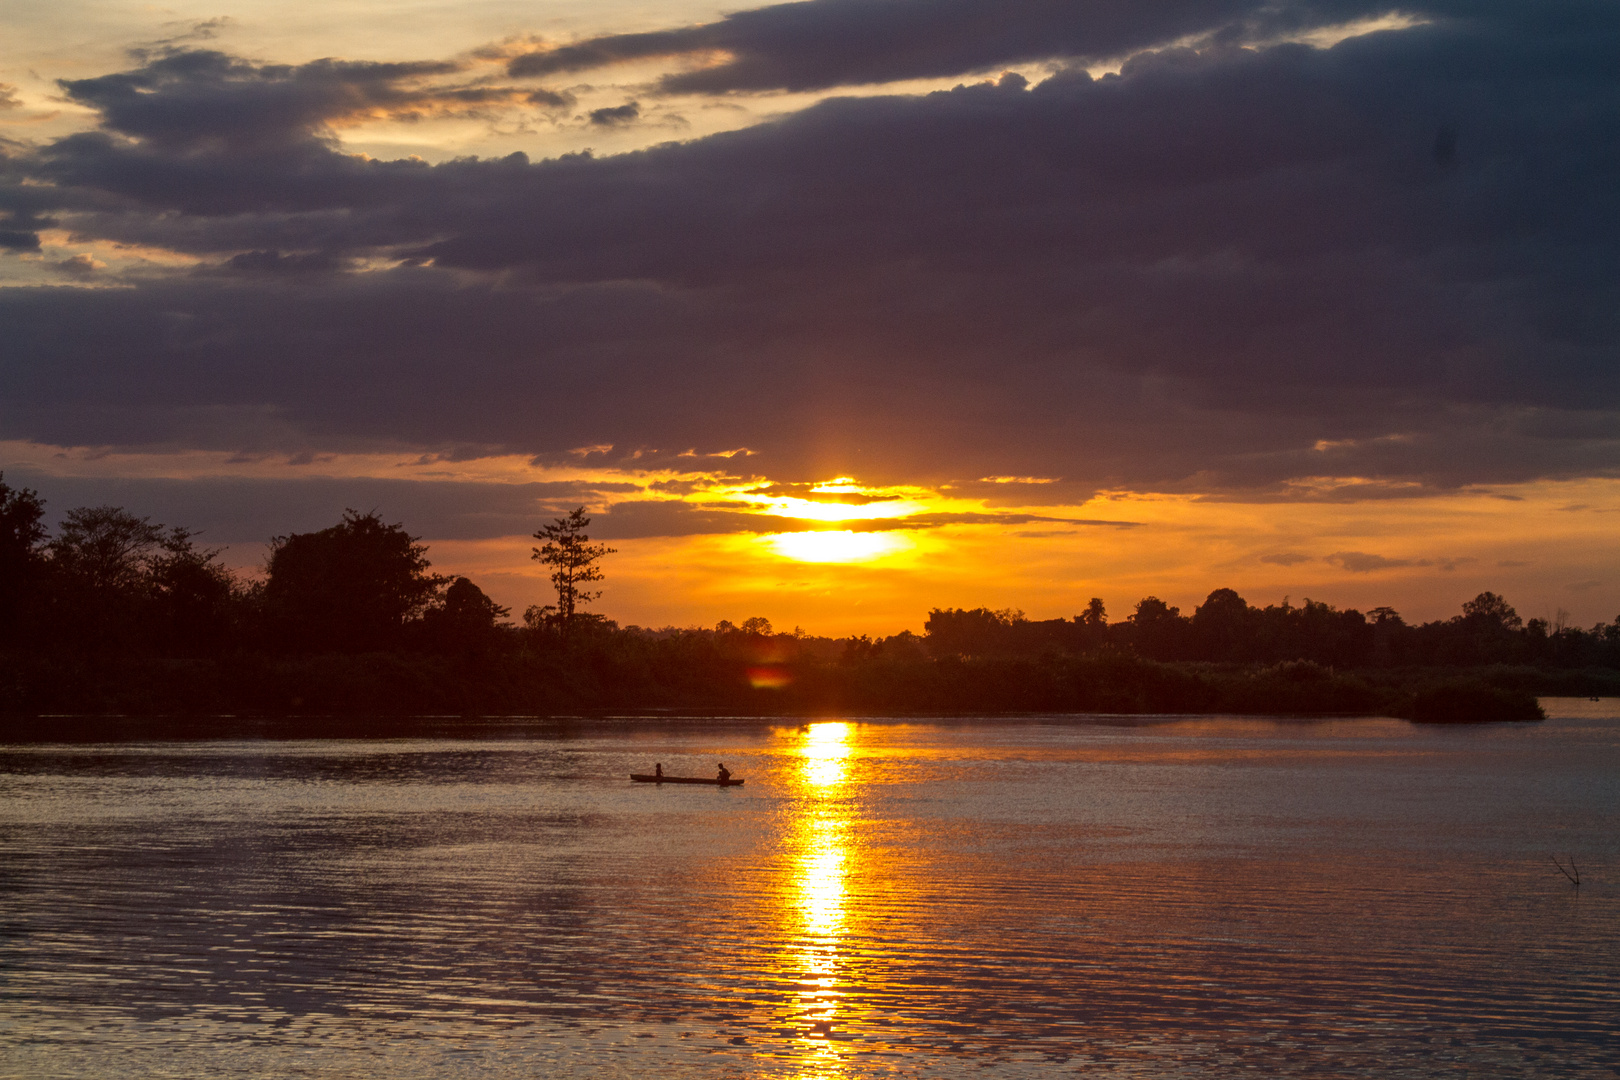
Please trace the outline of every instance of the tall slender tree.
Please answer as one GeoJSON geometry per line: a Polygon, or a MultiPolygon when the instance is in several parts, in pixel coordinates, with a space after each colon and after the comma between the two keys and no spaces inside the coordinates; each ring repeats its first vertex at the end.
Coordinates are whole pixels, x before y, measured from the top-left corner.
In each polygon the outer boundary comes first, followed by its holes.
{"type": "Polygon", "coordinates": [[[601,596],[601,590],[588,590],[586,586],[604,580],[605,575],[597,564],[599,560],[617,550],[604,545],[591,545],[586,530],[590,522],[581,506],[534,533],[534,539],[545,541],[543,546],[533,549],[531,558],[553,569],[551,580],[558,594],[554,617],[565,631],[570,630],[581,613],[577,609],[601,596]]]}

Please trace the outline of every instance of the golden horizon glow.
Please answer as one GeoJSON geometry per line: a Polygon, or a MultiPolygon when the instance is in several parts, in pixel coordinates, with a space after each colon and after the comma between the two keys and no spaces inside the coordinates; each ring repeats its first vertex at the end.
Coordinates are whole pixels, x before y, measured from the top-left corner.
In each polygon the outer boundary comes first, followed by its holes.
{"type": "MultiPolygon", "coordinates": [[[[1620,613],[1620,576],[1614,572],[1613,525],[1620,511],[1620,479],[1547,481],[1427,494],[1346,478],[1300,478],[1281,491],[1253,497],[1114,491],[1076,496],[1055,485],[996,484],[994,498],[943,486],[864,485],[847,476],[794,487],[806,495],[884,496],[864,506],[925,508],[928,519],[899,529],[783,531],[781,516],[766,512],[782,483],[733,473],[748,458],[646,456],[633,464],[595,464],[597,451],[539,463],[516,454],[461,459],[415,452],[238,455],[212,451],[152,452],[0,441],[0,464],[8,484],[38,488],[53,518],[74,504],[53,490],[53,480],[407,480],[492,486],[537,485],[530,519],[536,525],[577,505],[598,516],[625,502],[671,503],[670,534],[633,538],[604,535],[619,551],[606,563],[606,593],[594,608],[625,626],[707,626],[762,615],[780,628],[834,636],[919,632],[931,607],[1020,608],[1032,618],[1069,618],[1101,596],[1113,621],[1126,617],[1137,600],[1153,594],[1189,613],[1214,587],[1232,587],[1254,604],[1311,599],[1362,610],[1388,603],[1411,622],[1449,617],[1485,588],[1503,594],[1523,615],[1587,627],[1620,613]],[[690,532],[679,514],[724,509],[731,517],[723,532],[690,532]],[[1064,524],[1064,519],[1136,522],[1130,529],[1064,524]],[[548,502],[538,491],[568,489],[570,494],[548,502]],[[1346,566],[1345,553],[1374,556],[1346,566]]],[[[435,572],[467,575],[514,613],[552,601],[550,582],[531,560],[527,531],[475,539],[443,539],[439,524],[406,518],[402,523],[428,545],[435,572]]],[[[154,520],[203,528],[204,541],[226,547],[226,563],[252,579],[263,573],[264,541],[221,537],[218,526],[167,511],[154,520]]],[[[137,515],[154,512],[133,494],[120,502],[137,515]]]]}

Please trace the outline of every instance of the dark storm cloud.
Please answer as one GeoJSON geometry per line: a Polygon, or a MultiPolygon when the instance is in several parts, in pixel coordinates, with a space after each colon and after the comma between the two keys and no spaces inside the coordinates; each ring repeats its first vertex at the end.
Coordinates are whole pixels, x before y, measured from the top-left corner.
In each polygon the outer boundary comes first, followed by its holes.
{"type": "MultiPolygon", "coordinates": [[[[11,157],[0,201],[18,223],[53,215],[81,235],[188,251],[208,260],[203,272],[128,280],[128,289],[0,290],[1,432],[48,442],[279,449],[470,444],[557,460],[595,444],[604,462],[681,464],[681,452],[754,451],[729,468],[781,479],[960,480],[989,476],[1063,476],[1063,485],[1023,485],[1028,501],[1099,487],[1353,498],[1620,470],[1620,28],[1611,4],[1477,4],[1469,17],[1348,40],[1335,47],[1169,49],[1134,57],[1117,77],[1058,76],[1030,89],[1016,78],[923,96],[834,100],[747,130],[617,156],[387,163],[342,155],[323,127],[359,98],[407,85],[413,65],[318,69],[254,66],[216,54],[174,54],[119,75],[67,85],[103,113],[104,127],[11,157]],[[403,260],[394,271],[347,272],[380,259],[403,260]]],[[[1349,9],[1315,7],[1305,14],[1333,22],[1349,9]]]]}
{"type": "Polygon", "coordinates": [[[375,510],[389,522],[402,522],[411,533],[443,540],[531,534],[542,524],[580,504],[636,491],[631,484],[558,482],[521,484],[358,478],[265,479],[234,477],[191,479],[148,478],[120,479],[53,476],[26,469],[5,468],[6,483],[35,489],[45,501],[52,525],[73,507],[114,505],[151,520],[196,529],[205,544],[265,543],[274,535],[322,529],[337,522],[345,509],[375,510]]]}
{"type": "Polygon", "coordinates": [[[332,126],[359,119],[410,119],[454,113],[477,114],[523,102],[552,107],[572,100],[547,90],[442,82],[462,69],[453,62],[355,62],[325,59],[299,65],[257,64],[213,50],[172,48],[129,71],[59,83],[68,98],[99,111],[102,128],[57,140],[40,155],[38,172],[79,197],[78,208],[127,209],[128,202],[147,208],[166,207],[197,215],[328,210],[339,214],[401,198],[403,180],[420,176],[426,168],[416,161],[375,162],[339,152],[332,126]]]}
{"type": "Polygon", "coordinates": [[[259,65],[212,50],[179,50],[162,54],[137,69],[100,77],[63,81],[60,86],[71,99],[99,110],[106,130],[140,140],[154,151],[180,153],[217,149],[243,154],[302,147],[313,132],[332,120],[374,110],[391,112],[419,107],[434,99],[433,93],[402,87],[404,80],[454,73],[456,66],[445,62],[382,63],[321,60],[305,65],[259,65]]]}
{"type": "Polygon", "coordinates": [[[507,71],[515,77],[566,73],[657,57],[719,58],[716,62],[661,78],[659,88],[668,93],[719,93],[750,90],[802,91],[921,78],[951,77],[1011,64],[1059,58],[1086,64],[1194,36],[1215,34],[1230,42],[1340,22],[1389,10],[1391,5],[1371,2],[1290,3],[1273,0],[1162,0],[1147,5],[1136,0],[808,0],[728,13],[718,22],[663,31],[606,36],[523,54],[510,60],[507,71]]]}
{"type": "Polygon", "coordinates": [[[344,261],[325,252],[315,252],[298,255],[289,255],[274,251],[249,251],[233,256],[220,266],[207,268],[204,272],[208,271],[251,275],[328,273],[343,267],[344,261]]]}
{"type": "Polygon", "coordinates": [[[40,211],[55,201],[43,186],[26,184],[28,169],[12,154],[7,153],[6,140],[0,137],[0,252],[36,252],[40,250],[39,230],[55,223],[40,211]]]}
{"type": "Polygon", "coordinates": [[[40,238],[37,232],[12,229],[0,228],[0,249],[15,251],[40,251],[40,238]]]}
{"type": "Polygon", "coordinates": [[[631,123],[640,118],[641,113],[639,102],[631,102],[615,107],[606,107],[593,110],[589,113],[589,120],[594,126],[613,126],[631,123]]]}

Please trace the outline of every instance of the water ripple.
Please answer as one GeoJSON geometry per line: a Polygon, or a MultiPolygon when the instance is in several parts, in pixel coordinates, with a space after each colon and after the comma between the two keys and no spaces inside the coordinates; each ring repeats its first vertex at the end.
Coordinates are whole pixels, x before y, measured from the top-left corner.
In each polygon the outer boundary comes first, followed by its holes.
{"type": "Polygon", "coordinates": [[[1065,724],[821,724],[795,728],[589,733],[554,739],[160,743],[0,748],[0,1076],[169,1075],[453,1076],[522,1074],[855,1077],[1051,1074],[1176,1077],[1247,1068],[1294,1076],[1613,1075],[1620,1065],[1615,873],[1620,820],[1620,724],[1588,715],[1525,730],[1426,731],[1378,720],[1301,724],[1211,719],[1125,727],[1065,724]],[[673,774],[728,762],[749,786],[728,790],[630,785],[623,777],[657,759],[673,774]],[[1585,883],[1577,893],[1550,865],[1549,850],[1578,853],[1585,883]]]}

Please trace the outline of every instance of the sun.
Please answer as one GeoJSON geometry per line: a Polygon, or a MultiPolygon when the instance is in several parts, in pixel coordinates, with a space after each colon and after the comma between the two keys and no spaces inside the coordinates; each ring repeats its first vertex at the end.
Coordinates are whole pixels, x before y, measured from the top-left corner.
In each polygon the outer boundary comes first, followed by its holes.
{"type": "Polygon", "coordinates": [[[865,532],[858,533],[846,530],[833,530],[772,534],[761,539],[779,555],[798,562],[832,563],[848,563],[872,561],[900,551],[910,546],[906,538],[889,533],[865,532]]]}

